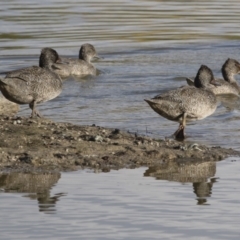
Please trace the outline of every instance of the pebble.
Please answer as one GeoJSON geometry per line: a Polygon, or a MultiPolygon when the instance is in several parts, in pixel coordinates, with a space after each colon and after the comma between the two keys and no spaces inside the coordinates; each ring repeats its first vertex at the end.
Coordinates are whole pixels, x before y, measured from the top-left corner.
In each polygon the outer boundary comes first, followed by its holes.
{"type": "Polygon", "coordinates": [[[103,141],[103,137],[102,137],[99,135],[98,135],[94,137],[94,140],[97,142],[102,142],[103,141]]]}
{"type": "Polygon", "coordinates": [[[108,143],[112,141],[111,140],[110,138],[104,138],[103,141],[108,143]]]}
{"type": "Polygon", "coordinates": [[[141,145],[141,141],[137,141],[136,143],[137,145],[141,145]]]}
{"type": "Polygon", "coordinates": [[[19,124],[21,124],[21,120],[14,120],[13,123],[14,125],[19,124]]]}

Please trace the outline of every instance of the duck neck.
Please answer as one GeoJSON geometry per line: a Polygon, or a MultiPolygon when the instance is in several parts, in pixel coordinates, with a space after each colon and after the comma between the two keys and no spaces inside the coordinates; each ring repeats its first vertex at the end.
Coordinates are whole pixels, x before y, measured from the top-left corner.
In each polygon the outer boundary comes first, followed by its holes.
{"type": "Polygon", "coordinates": [[[82,51],[80,49],[79,54],[79,59],[85,61],[89,63],[91,62],[91,57],[86,54],[82,51]]]}
{"type": "Polygon", "coordinates": [[[44,66],[43,68],[50,70],[52,70],[52,63],[49,63],[45,65],[44,66]]]}
{"type": "Polygon", "coordinates": [[[50,70],[52,70],[52,62],[48,61],[44,59],[40,58],[39,65],[39,67],[50,70]]]}
{"type": "Polygon", "coordinates": [[[223,70],[222,73],[224,80],[230,83],[236,83],[235,74],[231,73],[230,73],[227,71],[223,70]]]}
{"type": "Polygon", "coordinates": [[[194,83],[195,87],[198,88],[203,88],[204,87],[201,82],[199,78],[195,78],[194,83]]]}

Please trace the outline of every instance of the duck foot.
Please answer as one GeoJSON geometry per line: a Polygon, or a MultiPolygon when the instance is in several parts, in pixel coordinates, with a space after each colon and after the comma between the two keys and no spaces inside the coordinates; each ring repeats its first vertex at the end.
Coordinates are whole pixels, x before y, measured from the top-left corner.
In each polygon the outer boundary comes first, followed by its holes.
{"type": "Polygon", "coordinates": [[[183,125],[181,124],[180,124],[178,129],[177,130],[173,135],[177,141],[178,140],[183,141],[185,138],[184,129],[185,129],[183,125]]]}
{"type": "Polygon", "coordinates": [[[29,107],[32,109],[31,118],[35,118],[36,117],[42,118],[42,116],[36,109],[36,103],[34,100],[33,102],[29,104],[29,107]]]}
{"type": "Polygon", "coordinates": [[[33,113],[33,110],[30,118],[38,118],[36,117],[41,118],[43,117],[39,112],[35,110],[33,113]]]}

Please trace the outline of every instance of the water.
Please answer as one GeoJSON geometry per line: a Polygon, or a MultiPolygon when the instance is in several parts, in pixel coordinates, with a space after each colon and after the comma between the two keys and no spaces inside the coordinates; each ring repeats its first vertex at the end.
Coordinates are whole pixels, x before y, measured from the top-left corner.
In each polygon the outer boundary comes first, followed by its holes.
{"type": "MultiPolygon", "coordinates": [[[[94,64],[103,72],[100,76],[81,79],[70,79],[64,83],[64,90],[58,98],[38,106],[43,116],[58,121],[65,121],[77,124],[92,124],[123,129],[160,138],[171,135],[177,129],[177,124],[163,119],[150,109],[143,99],[186,84],[185,77],[194,77],[201,64],[206,64],[212,69],[216,77],[221,77],[220,68],[228,57],[239,60],[239,39],[240,1],[138,1],[134,0],[118,1],[74,1],[46,0],[40,1],[1,1],[0,18],[0,72],[38,64],[40,49],[44,47],[53,47],[62,55],[76,57],[81,44],[88,42],[93,43],[102,59],[94,64]]],[[[148,177],[142,177],[146,169],[124,170],[103,174],[96,174],[83,172],[63,173],[60,179],[56,176],[37,181],[39,185],[23,190],[21,186],[33,181],[36,177],[10,176],[17,185],[18,193],[14,184],[11,191],[5,189],[1,194],[1,239],[40,239],[44,238],[59,239],[101,239],[182,239],[190,238],[199,239],[238,239],[239,206],[237,194],[239,183],[239,159],[232,163],[231,159],[216,164],[216,169],[204,170],[208,175],[193,180],[192,176],[198,170],[194,167],[188,170],[191,174],[185,178],[174,174],[164,173],[148,173],[161,181],[148,177]],[[204,197],[196,190],[203,189],[204,197]]],[[[212,116],[187,126],[187,140],[212,145],[218,145],[240,150],[239,126],[240,112],[240,104],[239,100],[230,105],[220,103],[216,111],[212,116]]],[[[22,106],[19,115],[31,115],[28,107],[22,106]]],[[[1,181],[7,181],[5,175],[1,181]]]]}
{"type": "Polygon", "coordinates": [[[205,239],[239,239],[239,216],[240,212],[238,188],[235,183],[239,182],[238,174],[240,170],[239,159],[230,158],[225,161],[218,163],[207,163],[178,168],[178,173],[170,168],[156,172],[151,169],[142,168],[129,170],[124,169],[107,173],[94,174],[90,171],[81,171],[69,173],[62,173],[60,180],[57,175],[35,177],[28,174],[23,174],[14,176],[0,177],[0,187],[6,189],[0,195],[1,216],[0,221],[1,239],[106,239],[205,239]],[[28,186],[30,182],[24,182],[23,178],[36,184],[42,183],[42,188],[28,186]],[[21,184],[17,184],[16,179],[20,179],[21,184]],[[12,192],[15,187],[18,193],[12,192]],[[34,191],[38,191],[37,195],[34,191]]]}

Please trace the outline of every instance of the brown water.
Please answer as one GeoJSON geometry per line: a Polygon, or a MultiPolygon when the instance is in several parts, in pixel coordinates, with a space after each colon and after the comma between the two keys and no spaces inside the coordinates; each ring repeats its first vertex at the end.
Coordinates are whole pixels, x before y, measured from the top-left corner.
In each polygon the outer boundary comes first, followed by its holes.
{"type": "MultiPolygon", "coordinates": [[[[62,55],[73,57],[77,56],[80,45],[87,42],[93,43],[102,59],[94,64],[102,72],[99,76],[82,79],[70,79],[64,83],[64,90],[58,98],[40,105],[39,109],[43,115],[56,121],[65,121],[77,124],[92,124],[123,129],[160,138],[171,135],[177,129],[177,124],[163,119],[150,109],[143,100],[170,89],[185,85],[185,77],[194,77],[201,64],[206,64],[213,70],[216,77],[221,77],[220,68],[228,57],[240,60],[239,41],[240,1],[138,1],[134,0],[118,1],[62,1],[58,0],[26,1],[1,1],[0,18],[0,72],[36,64],[42,47],[53,47],[62,55]]],[[[239,220],[239,190],[239,158],[233,163],[231,159],[217,164],[215,171],[206,167],[206,176],[199,175],[197,179],[192,178],[198,169],[194,166],[178,176],[174,173],[163,173],[153,168],[145,173],[156,178],[142,177],[146,169],[125,170],[103,174],[95,174],[83,172],[64,173],[57,183],[58,176],[48,178],[44,181],[40,181],[37,189],[28,188],[24,190],[18,186],[30,183],[33,177],[21,176],[2,177],[3,181],[0,206],[1,207],[0,220],[1,239],[80,239],[123,239],[239,239],[240,232],[237,224],[239,220]],[[9,178],[14,180],[11,193],[6,193],[6,182],[9,178]]],[[[239,126],[240,112],[240,100],[228,104],[219,103],[217,110],[212,116],[187,126],[187,140],[208,144],[234,148],[240,150],[239,126]]],[[[22,105],[20,115],[26,116],[30,114],[28,107],[22,105]]]]}

